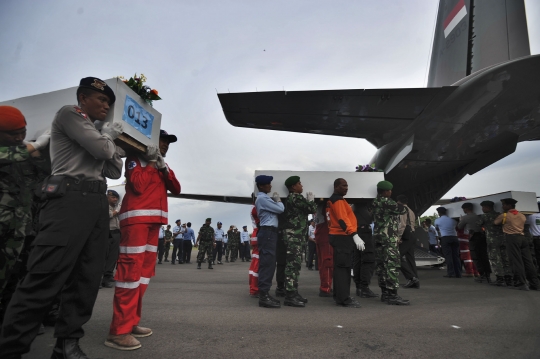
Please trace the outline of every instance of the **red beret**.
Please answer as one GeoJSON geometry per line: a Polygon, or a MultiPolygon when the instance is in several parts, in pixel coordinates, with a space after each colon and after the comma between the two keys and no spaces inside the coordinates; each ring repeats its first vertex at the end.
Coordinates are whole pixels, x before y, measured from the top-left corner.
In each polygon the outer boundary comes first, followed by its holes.
{"type": "Polygon", "coordinates": [[[10,106],[0,106],[0,131],[12,131],[24,128],[26,125],[26,121],[24,116],[21,111],[14,107],[10,106]]]}

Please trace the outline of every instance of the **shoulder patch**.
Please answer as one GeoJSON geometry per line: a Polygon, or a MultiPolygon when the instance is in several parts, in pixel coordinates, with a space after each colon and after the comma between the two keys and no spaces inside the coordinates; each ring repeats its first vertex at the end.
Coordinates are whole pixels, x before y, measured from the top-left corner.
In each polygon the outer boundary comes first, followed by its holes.
{"type": "Polygon", "coordinates": [[[87,119],[87,115],[82,111],[82,109],[77,106],[74,106],[74,110],[80,115],[84,118],[87,119]]]}
{"type": "Polygon", "coordinates": [[[134,169],[137,165],[138,164],[134,161],[132,161],[128,163],[128,166],[127,166],[129,170],[130,170],[134,169]]]}

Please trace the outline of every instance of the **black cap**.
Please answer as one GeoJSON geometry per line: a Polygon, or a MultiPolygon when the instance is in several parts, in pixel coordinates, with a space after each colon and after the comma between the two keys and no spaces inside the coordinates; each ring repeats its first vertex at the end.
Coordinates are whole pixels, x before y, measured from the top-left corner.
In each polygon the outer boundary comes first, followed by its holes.
{"type": "Polygon", "coordinates": [[[447,211],[448,210],[444,207],[439,207],[435,209],[439,212],[446,213],[447,211]]]}
{"type": "Polygon", "coordinates": [[[118,194],[119,193],[113,190],[108,190],[107,193],[108,195],[118,198],[120,198],[120,195],[118,194]]]}
{"type": "Polygon", "coordinates": [[[160,131],[160,138],[164,138],[165,139],[170,143],[172,143],[177,142],[177,138],[175,135],[169,134],[168,133],[168,132],[162,129],[160,131]]]}
{"type": "Polygon", "coordinates": [[[506,199],[501,199],[500,201],[505,204],[514,205],[518,202],[518,201],[512,198],[504,198],[506,199]]]}
{"type": "Polygon", "coordinates": [[[115,101],[116,97],[112,89],[105,82],[98,78],[94,77],[87,77],[80,80],[79,87],[88,88],[106,95],[109,97],[111,106],[115,101]]]}

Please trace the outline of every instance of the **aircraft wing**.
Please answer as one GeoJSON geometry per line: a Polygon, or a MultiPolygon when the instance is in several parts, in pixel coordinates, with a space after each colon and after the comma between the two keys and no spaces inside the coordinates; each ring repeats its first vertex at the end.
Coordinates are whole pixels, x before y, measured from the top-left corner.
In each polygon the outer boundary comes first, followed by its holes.
{"type": "MultiPolygon", "coordinates": [[[[440,91],[444,88],[412,88],[408,89],[375,89],[304,91],[291,91],[236,93],[224,93],[218,94],[227,121],[234,126],[251,128],[363,138],[379,148],[397,138],[407,126],[425,110],[435,97],[447,96],[453,91],[440,91]]],[[[435,102],[440,103],[443,99],[438,98],[435,102]]]]}

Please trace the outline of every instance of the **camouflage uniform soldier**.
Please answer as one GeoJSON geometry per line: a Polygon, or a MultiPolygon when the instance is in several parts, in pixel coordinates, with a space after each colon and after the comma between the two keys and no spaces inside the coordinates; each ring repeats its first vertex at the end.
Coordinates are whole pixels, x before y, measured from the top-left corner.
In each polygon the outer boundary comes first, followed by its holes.
{"type": "Polygon", "coordinates": [[[211,218],[207,218],[205,224],[201,228],[199,232],[195,246],[199,245],[199,251],[197,257],[197,269],[201,269],[201,264],[203,260],[206,252],[208,259],[208,269],[213,269],[212,264],[213,259],[212,254],[215,244],[214,229],[210,226],[211,222],[211,218]]]}
{"type": "Polygon", "coordinates": [[[33,202],[33,193],[38,183],[50,173],[50,162],[41,157],[40,150],[47,146],[50,138],[49,130],[34,142],[23,144],[26,133],[26,122],[22,113],[16,108],[9,106],[0,106],[0,299],[2,303],[1,318],[13,291],[9,290],[4,291],[5,286],[13,272],[22,250],[26,237],[31,239],[35,236],[33,216],[37,206],[33,202]]]}
{"type": "Polygon", "coordinates": [[[513,275],[511,267],[506,250],[505,240],[501,225],[495,225],[493,222],[501,213],[494,211],[494,202],[490,201],[483,201],[481,204],[483,213],[477,223],[478,225],[483,227],[485,231],[486,237],[490,264],[496,275],[496,282],[492,284],[499,286],[505,286],[505,283],[511,286],[513,275]]]}
{"type": "Polygon", "coordinates": [[[307,300],[298,294],[298,278],[300,273],[302,257],[303,247],[307,233],[307,224],[308,215],[316,212],[317,207],[314,201],[314,195],[310,192],[307,193],[307,199],[302,196],[303,187],[299,176],[291,176],[285,181],[285,185],[289,190],[289,194],[285,201],[285,210],[283,214],[284,222],[279,224],[283,229],[283,238],[286,248],[285,282],[286,296],[284,305],[296,307],[304,307],[307,300]]]}
{"type": "Polygon", "coordinates": [[[230,251],[230,262],[234,262],[237,258],[238,254],[238,248],[240,244],[240,233],[234,225],[232,231],[229,232],[229,236],[228,242],[227,251],[230,251]]]}
{"type": "Polygon", "coordinates": [[[167,225],[167,229],[165,230],[164,231],[164,250],[165,262],[169,262],[168,258],[170,250],[173,234],[171,230],[170,231],[171,225],[167,225]]]}
{"type": "Polygon", "coordinates": [[[408,300],[403,299],[396,294],[399,287],[399,278],[400,258],[398,246],[399,235],[398,237],[399,216],[406,213],[405,207],[391,199],[393,185],[387,181],[382,181],[377,184],[377,190],[378,194],[373,203],[374,225],[374,233],[377,262],[376,271],[379,278],[379,285],[382,292],[381,301],[389,304],[398,305],[406,305],[410,304],[408,300]]]}

